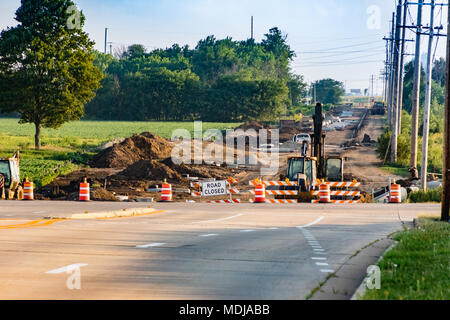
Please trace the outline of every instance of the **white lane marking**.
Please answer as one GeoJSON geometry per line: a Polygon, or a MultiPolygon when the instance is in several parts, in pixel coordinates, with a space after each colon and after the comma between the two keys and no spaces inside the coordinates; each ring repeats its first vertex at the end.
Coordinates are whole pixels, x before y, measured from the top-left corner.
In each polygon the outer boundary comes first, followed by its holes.
{"type": "Polygon", "coordinates": [[[164,245],[167,243],[152,243],[148,244],[142,245],[137,245],[136,248],[144,248],[155,247],[164,245]]]}
{"type": "Polygon", "coordinates": [[[316,262],[316,265],[319,266],[328,266],[328,263],[320,262],[316,262]]]}
{"type": "Polygon", "coordinates": [[[268,228],[268,230],[277,230],[280,228],[276,227],[272,227],[268,228]]]}
{"type": "Polygon", "coordinates": [[[321,269],[320,271],[324,273],[333,273],[334,271],[335,270],[327,269],[321,269]]]}
{"type": "Polygon", "coordinates": [[[243,215],[244,214],[239,214],[229,217],[219,219],[211,220],[202,221],[198,222],[193,222],[196,223],[208,223],[213,222],[224,221],[232,219],[243,215]]]}
{"type": "Polygon", "coordinates": [[[317,249],[321,249],[323,248],[319,245],[313,245],[310,247],[317,249]]]}
{"type": "Polygon", "coordinates": [[[254,232],[255,230],[248,229],[246,230],[240,230],[240,232],[254,232]]]}
{"type": "Polygon", "coordinates": [[[203,234],[198,236],[202,237],[209,237],[218,236],[218,234],[203,234]]]}
{"type": "Polygon", "coordinates": [[[301,226],[297,226],[297,228],[301,229],[309,227],[318,223],[323,219],[324,219],[324,216],[321,216],[312,222],[308,224],[301,226]]]}
{"type": "Polygon", "coordinates": [[[315,248],[312,250],[322,252],[326,250],[323,249],[315,248]]]}
{"type": "Polygon", "coordinates": [[[321,255],[326,255],[326,253],[324,252],[314,252],[314,254],[321,255]]]}
{"type": "Polygon", "coordinates": [[[46,212],[44,211],[38,211],[34,212],[31,213],[35,214],[41,214],[46,212]]]}
{"type": "Polygon", "coordinates": [[[312,260],[327,260],[327,258],[323,257],[311,257],[312,260]]]}
{"type": "Polygon", "coordinates": [[[72,271],[81,267],[87,266],[89,264],[85,263],[76,263],[78,264],[73,264],[49,271],[46,272],[46,274],[58,274],[68,272],[68,271],[72,271]]]}

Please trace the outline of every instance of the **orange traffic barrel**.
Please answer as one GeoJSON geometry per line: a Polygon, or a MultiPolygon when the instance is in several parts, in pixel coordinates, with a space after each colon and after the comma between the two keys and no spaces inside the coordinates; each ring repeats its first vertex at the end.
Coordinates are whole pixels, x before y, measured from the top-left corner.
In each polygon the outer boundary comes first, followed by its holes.
{"type": "Polygon", "coordinates": [[[166,181],[164,182],[166,183],[162,184],[162,188],[161,201],[163,202],[167,202],[172,201],[172,187],[170,183],[169,185],[166,181]]]}
{"type": "Polygon", "coordinates": [[[330,187],[328,184],[322,183],[319,188],[319,198],[320,198],[319,202],[322,203],[330,203],[331,201],[331,196],[330,187]]]}
{"type": "Polygon", "coordinates": [[[401,186],[395,183],[393,184],[391,184],[390,191],[389,202],[392,203],[401,203],[401,186]]]}
{"type": "Polygon", "coordinates": [[[33,182],[30,182],[28,178],[26,178],[26,179],[23,186],[24,191],[23,196],[23,200],[34,200],[34,195],[33,188],[34,190],[33,182]]]}
{"type": "Polygon", "coordinates": [[[264,203],[266,202],[265,193],[265,187],[263,184],[259,184],[255,186],[255,199],[254,203],[264,203]]]}
{"type": "Polygon", "coordinates": [[[85,180],[81,183],[80,184],[79,197],[79,201],[90,201],[90,184],[88,183],[86,178],[83,179],[85,180]]]}

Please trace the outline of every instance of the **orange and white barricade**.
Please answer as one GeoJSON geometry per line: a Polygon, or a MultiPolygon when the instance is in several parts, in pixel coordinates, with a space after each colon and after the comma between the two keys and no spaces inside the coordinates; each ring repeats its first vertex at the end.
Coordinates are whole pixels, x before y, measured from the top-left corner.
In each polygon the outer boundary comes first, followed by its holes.
{"type": "Polygon", "coordinates": [[[162,184],[161,193],[161,202],[171,202],[172,200],[172,185],[170,184],[165,180],[166,181],[162,184]]]}
{"type": "Polygon", "coordinates": [[[265,187],[263,183],[256,185],[255,188],[254,193],[255,191],[255,196],[254,203],[265,203],[266,201],[265,191],[265,187]]]}
{"type": "Polygon", "coordinates": [[[397,184],[394,182],[390,187],[390,191],[389,202],[392,203],[401,203],[401,186],[397,184]]]}
{"type": "Polygon", "coordinates": [[[33,182],[30,182],[28,178],[26,178],[23,187],[23,200],[34,200],[34,187],[33,182]]]}
{"type": "Polygon", "coordinates": [[[319,188],[319,202],[322,203],[331,203],[331,194],[330,187],[328,184],[322,183],[319,188]]]}
{"type": "Polygon", "coordinates": [[[80,183],[79,197],[79,201],[90,201],[90,185],[87,181],[87,177],[86,179],[85,177],[82,183],[80,183]]]}

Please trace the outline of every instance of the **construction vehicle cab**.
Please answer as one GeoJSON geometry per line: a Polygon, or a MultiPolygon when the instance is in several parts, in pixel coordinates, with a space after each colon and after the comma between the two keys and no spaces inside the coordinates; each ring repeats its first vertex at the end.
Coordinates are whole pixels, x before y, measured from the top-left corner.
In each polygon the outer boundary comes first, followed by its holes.
{"type": "Polygon", "coordinates": [[[11,158],[0,158],[0,198],[5,197],[11,199],[18,188],[19,188],[20,184],[19,153],[17,153],[11,158]]]}

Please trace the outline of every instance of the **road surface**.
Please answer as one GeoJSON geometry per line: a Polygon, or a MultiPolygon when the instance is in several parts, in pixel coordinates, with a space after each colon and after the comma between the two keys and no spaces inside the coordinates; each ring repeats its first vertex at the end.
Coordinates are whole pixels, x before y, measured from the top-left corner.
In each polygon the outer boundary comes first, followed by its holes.
{"type": "MultiPolygon", "coordinates": [[[[324,281],[328,274],[337,270],[360,249],[375,240],[384,238],[421,214],[439,214],[439,205],[382,205],[372,204],[350,205],[316,205],[308,204],[288,205],[252,204],[224,205],[177,203],[151,205],[156,209],[155,213],[140,217],[88,220],[41,220],[50,213],[85,210],[87,205],[74,202],[49,202],[37,201],[24,204],[2,201],[0,207],[0,299],[305,299],[320,282],[324,281]]],[[[124,207],[123,203],[98,204],[101,208],[118,210],[124,207]]]]}

